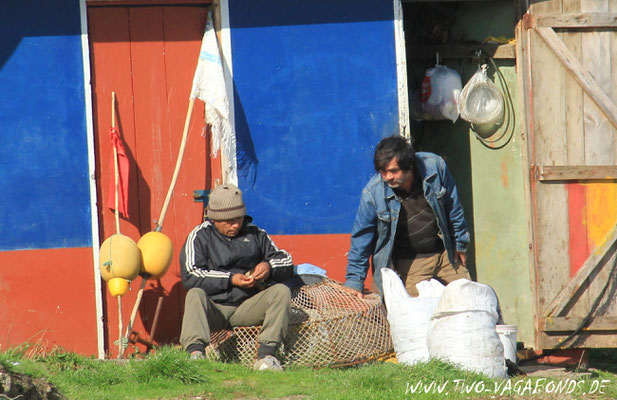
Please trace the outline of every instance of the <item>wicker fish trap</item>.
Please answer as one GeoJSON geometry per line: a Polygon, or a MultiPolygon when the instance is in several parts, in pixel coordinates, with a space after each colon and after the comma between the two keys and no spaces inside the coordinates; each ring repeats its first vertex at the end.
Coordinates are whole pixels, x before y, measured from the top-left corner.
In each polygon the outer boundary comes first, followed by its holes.
{"type": "MultiPolygon", "coordinates": [[[[278,356],[284,366],[336,367],[366,362],[391,353],[393,348],[384,306],[377,294],[366,295],[362,300],[346,290],[337,282],[326,278],[316,283],[295,288],[292,292],[292,309],[289,331],[278,356]]],[[[239,362],[250,367],[255,360],[257,351],[257,339],[261,326],[248,326],[213,332],[210,345],[206,350],[207,357],[212,360],[239,362]]]]}

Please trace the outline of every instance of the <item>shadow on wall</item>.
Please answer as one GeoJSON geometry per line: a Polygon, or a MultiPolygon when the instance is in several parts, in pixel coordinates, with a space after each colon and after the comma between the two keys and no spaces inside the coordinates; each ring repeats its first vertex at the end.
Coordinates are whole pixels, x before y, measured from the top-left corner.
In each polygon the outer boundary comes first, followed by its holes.
{"type": "MultiPolygon", "coordinates": [[[[127,349],[129,353],[140,352],[145,352],[147,347],[141,340],[159,345],[176,345],[179,341],[184,310],[184,300],[186,291],[179,280],[167,291],[159,280],[149,280],[145,287],[139,309],[139,315],[136,319],[130,337],[137,343],[129,343],[127,349]],[[158,300],[162,298],[158,319],[154,327],[158,300]],[[141,320],[141,327],[136,323],[141,320]],[[180,306],[178,309],[178,299],[180,299],[180,306]]],[[[109,323],[105,330],[105,349],[115,349],[118,332],[109,323]]]]}
{"type": "Polygon", "coordinates": [[[74,7],[60,6],[56,3],[43,0],[24,0],[20,1],[0,1],[0,33],[2,40],[0,47],[0,70],[19,46],[23,38],[28,37],[63,36],[81,35],[80,18],[80,10],[77,1],[74,7]]]}
{"type": "Polygon", "coordinates": [[[159,280],[148,285],[148,290],[144,291],[144,299],[142,308],[140,312],[140,316],[147,332],[152,333],[154,318],[158,299],[162,296],[162,305],[154,336],[154,341],[161,345],[169,344],[170,345],[178,343],[181,330],[182,318],[184,311],[184,299],[186,295],[186,291],[179,280],[167,291],[163,288],[159,280]],[[178,299],[181,299],[180,304],[178,309],[178,299]]]}
{"type": "MultiPolygon", "coordinates": [[[[149,184],[145,179],[141,171],[140,165],[137,161],[124,135],[123,120],[122,113],[117,111],[116,114],[116,121],[119,132],[120,140],[124,147],[129,166],[128,198],[129,218],[120,213],[120,218],[128,222],[132,225],[138,228],[139,232],[143,234],[150,231],[153,218],[151,211],[151,207],[143,207],[142,204],[151,204],[151,190],[149,184]],[[139,199],[139,201],[133,201],[130,199],[139,199]]],[[[106,222],[112,226],[115,226],[114,222],[107,218],[103,220],[102,216],[106,214],[113,218],[114,212],[113,207],[109,207],[108,196],[116,191],[109,190],[111,183],[115,181],[114,176],[115,170],[109,158],[96,158],[97,165],[95,169],[96,177],[97,182],[101,182],[97,186],[97,197],[99,200],[99,213],[100,223],[99,228],[102,241],[103,240],[106,222]],[[101,191],[103,188],[110,191],[104,196],[101,191]],[[105,176],[101,176],[104,170],[108,171],[105,176]],[[101,211],[105,207],[105,212],[101,211]]],[[[105,130],[97,135],[101,140],[95,144],[98,148],[105,146],[113,147],[110,141],[110,132],[105,130]]],[[[93,96],[93,109],[98,110],[98,100],[97,96],[93,96]]],[[[99,149],[96,153],[101,154],[104,153],[99,149]]],[[[107,104],[107,100],[103,98],[103,103],[107,104]]],[[[119,109],[118,103],[115,110],[119,109]]]]}
{"type": "MultiPolygon", "coordinates": [[[[233,28],[275,27],[280,26],[349,23],[379,21],[390,21],[394,18],[392,8],[385,7],[375,8],[373,0],[358,0],[350,3],[354,6],[355,12],[340,12],[341,7],[340,2],[322,1],[288,0],[233,0],[232,10],[245,10],[254,8],[255,12],[247,13],[240,13],[250,18],[233,18],[232,23],[233,28]],[[253,18],[257,11],[260,18],[253,18]],[[267,8],[268,12],[258,12],[267,8]],[[356,10],[366,10],[359,12],[356,10]],[[288,12],[292,9],[293,13],[288,12]]],[[[232,17],[240,14],[232,13],[232,17]]]]}
{"type": "MultiPolygon", "coordinates": [[[[10,59],[12,55],[19,47],[23,38],[30,37],[71,36],[81,35],[81,27],[79,2],[71,2],[72,6],[68,6],[64,3],[52,2],[44,0],[21,0],[19,1],[0,1],[0,34],[2,38],[0,45],[0,69],[10,59]]],[[[191,37],[184,37],[180,34],[166,40],[182,41],[194,39],[191,37]]]]}
{"type": "Polygon", "coordinates": [[[255,149],[255,145],[251,136],[248,122],[242,103],[234,85],[234,111],[235,119],[236,141],[236,151],[237,169],[238,177],[243,179],[253,187],[257,179],[257,174],[259,161],[255,149]]]}

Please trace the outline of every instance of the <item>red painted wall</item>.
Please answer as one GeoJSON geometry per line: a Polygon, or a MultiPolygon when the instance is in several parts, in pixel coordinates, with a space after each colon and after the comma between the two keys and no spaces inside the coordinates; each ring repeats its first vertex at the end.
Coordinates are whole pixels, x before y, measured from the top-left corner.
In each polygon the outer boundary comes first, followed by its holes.
{"type": "Polygon", "coordinates": [[[97,354],[96,310],[95,302],[92,248],[63,249],[33,250],[0,252],[0,350],[16,346],[27,341],[40,344],[43,351],[57,346],[83,354],[92,355],[97,354]]]}
{"type": "MultiPolygon", "coordinates": [[[[93,261],[91,248],[75,248],[71,249],[58,249],[0,252],[0,349],[16,346],[27,341],[40,344],[45,351],[57,346],[82,354],[97,355],[97,340],[93,261]]],[[[175,342],[179,334],[183,308],[184,292],[176,269],[178,248],[174,257],[174,267],[160,280],[147,281],[143,302],[136,320],[135,329],[146,338],[151,331],[157,299],[162,295],[164,300],[156,336],[158,340],[167,343],[175,342]]],[[[349,245],[349,234],[332,235],[272,235],[278,246],[287,250],[292,254],[295,264],[310,263],[327,270],[330,278],[340,281],[344,281],[349,245]]],[[[118,337],[118,321],[117,298],[108,297],[106,304],[106,347],[112,355],[117,351],[113,343],[118,337]]],[[[131,283],[131,290],[122,298],[123,332],[126,328],[141,280],[140,278],[131,283]]],[[[370,277],[366,283],[370,287],[370,277]]]]}
{"type": "MultiPolygon", "coordinates": [[[[283,248],[291,253],[295,265],[306,263],[310,263],[326,270],[329,277],[340,282],[344,282],[347,264],[347,253],[350,247],[350,234],[323,234],[321,235],[272,235],[273,239],[279,248],[283,248]]],[[[370,289],[372,281],[372,274],[369,270],[365,286],[370,289]]]]}

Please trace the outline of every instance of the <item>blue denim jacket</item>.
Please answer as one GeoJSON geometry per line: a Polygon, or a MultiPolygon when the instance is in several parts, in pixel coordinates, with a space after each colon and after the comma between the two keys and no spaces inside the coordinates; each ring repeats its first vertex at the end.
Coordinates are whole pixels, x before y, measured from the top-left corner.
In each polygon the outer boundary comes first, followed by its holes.
{"type": "MultiPolygon", "coordinates": [[[[374,279],[381,293],[382,289],[380,269],[391,266],[391,256],[401,204],[394,192],[382,179],[380,174],[375,174],[363,190],[361,200],[352,231],[345,286],[361,291],[369,269],[369,258],[373,257],[374,279]]],[[[432,153],[418,152],[416,156],[416,162],[423,181],[424,196],[436,215],[441,237],[451,263],[455,264],[455,251],[466,251],[469,241],[469,236],[462,207],[459,201],[455,183],[442,158],[432,153]]]]}

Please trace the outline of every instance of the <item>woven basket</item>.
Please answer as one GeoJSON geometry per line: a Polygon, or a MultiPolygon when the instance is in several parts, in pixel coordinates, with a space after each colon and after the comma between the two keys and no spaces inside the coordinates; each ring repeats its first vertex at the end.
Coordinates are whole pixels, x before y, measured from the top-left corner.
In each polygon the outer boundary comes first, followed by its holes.
{"type": "MultiPolygon", "coordinates": [[[[325,278],[321,282],[302,286],[292,291],[292,310],[288,335],[280,350],[279,358],[284,366],[335,367],[363,363],[391,353],[393,348],[384,306],[377,294],[366,295],[362,300],[346,290],[338,282],[325,278]]],[[[206,350],[207,357],[212,360],[238,362],[250,367],[256,359],[257,349],[256,339],[260,331],[261,326],[247,326],[214,332],[210,344],[206,350]]]]}

